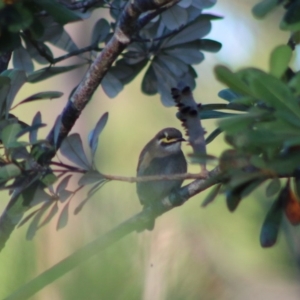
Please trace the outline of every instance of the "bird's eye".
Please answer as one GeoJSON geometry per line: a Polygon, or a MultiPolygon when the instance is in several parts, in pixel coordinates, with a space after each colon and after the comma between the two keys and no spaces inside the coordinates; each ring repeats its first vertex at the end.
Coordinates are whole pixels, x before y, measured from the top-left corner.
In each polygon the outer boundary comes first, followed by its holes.
{"type": "Polygon", "coordinates": [[[177,140],[176,138],[172,138],[167,136],[168,137],[164,137],[160,139],[160,143],[167,144],[173,143],[178,141],[177,140]]]}

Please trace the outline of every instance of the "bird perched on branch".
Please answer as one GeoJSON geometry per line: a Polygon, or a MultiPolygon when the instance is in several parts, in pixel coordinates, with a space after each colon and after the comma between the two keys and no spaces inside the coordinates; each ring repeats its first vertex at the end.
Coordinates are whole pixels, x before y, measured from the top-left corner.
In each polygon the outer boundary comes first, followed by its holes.
{"type": "MultiPolygon", "coordinates": [[[[141,152],[139,158],[137,169],[137,176],[168,175],[186,173],[187,169],[187,163],[181,148],[181,142],[185,141],[180,131],[174,128],[165,128],[157,133],[146,145],[141,152]]],[[[137,182],[137,194],[142,205],[146,208],[156,203],[161,201],[173,191],[179,189],[183,181],[184,180],[160,180],[158,181],[137,182]]],[[[155,222],[155,216],[152,221],[151,219],[140,232],[144,229],[153,230],[155,222]]]]}

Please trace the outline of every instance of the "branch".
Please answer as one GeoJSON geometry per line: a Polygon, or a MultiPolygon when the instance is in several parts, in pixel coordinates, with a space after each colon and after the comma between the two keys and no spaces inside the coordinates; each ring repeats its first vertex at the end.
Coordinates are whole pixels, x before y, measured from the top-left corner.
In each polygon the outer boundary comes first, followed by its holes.
{"type": "MultiPolygon", "coordinates": [[[[155,11],[176,4],[180,0],[155,0],[151,1],[138,0],[134,1],[128,1],[118,21],[114,34],[105,47],[92,64],[71,97],[63,111],[61,121],[61,127],[59,131],[58,139],[55,150],[57,150],[64,139],[68,134],[74,125],[77,119],[91,98],[109,69],[113,63],[121,53],[131,42],[134,35],[153,18],[155,17],[155,15],[140,24],[138,23],[140,15],[149,11],[155,11]]],[[[54,145],[54,135],[55,127],[53,127],[47,138],[51,145],[54,145]]],[[[45,161],[49,161],[55,154],[54,150],[46,155],[48,156],[41,158],[45,161]]]]}
{"type": "Polygon", "coordinates": [[[207,175],[199,173],[200,174],[183,173],[185,174],[180,173],[182,174],[162,175],[133,177],[130,177],[114,175],[101,174],[105,179],[132,183],[141,182],[155,181],[166,180],[176,180],[197,179],[206,179],[207,175]]]}
{"type": "MultiPolygon", "coordinates": [[[[132,37],[144,26],[152,19],[148,19],[141,24],[138,24],[139,18],[144,13],[158,10],[176,4],[179,0],[152,0],[147,1],[141,0],[128,1],[121,14],[114,33],[112,37],[106,45],[102,52],[98,55],[75,90],[62,113],[57,143],[55,145],[55,133],[57,129],[53,126],[47,138],[49,145],[49,150],[39,158],[39,163],[43,165],[49,164],[50,160],[54,157],[62,142],[67,136],[78,118],[98,87],[107,72],[117,58],[130,42],[132,37]]],[[[11,199],[0,218],[0,250],[2,249],[16,225],[14,221],[16,213],[18,218],[21,216],[29,209],[26,205],[21,205],[17,210],[17,214],[14,210],[14,203],[11,199]]]]}
{"type": "MultiPolygon", "coordinates": [[[[23,300],[27,299],[45,287],[76,267],[80,264],[103,251],[110,246],[141,227],[142,224],[153,217],[153,212],[150,208],[142,211],[119,225],[104,235],[97,238],[92,242],[86,245],[58,263],[35,278],[3,300],[23,300]]],[[[220,172],[218,167],[208,173],[208,180],[201,179],[193,182],[186,186],[181,188],[179,194],[174,195],[170,195],[169,199],[163,199],[166,201],[162,201],[159,214],[162,214],[179,205],[181,205],[177,203],[173,205],[170,203],[175,199],[182,199],[182,204],[186,202],[189,198],[219,182],[217,176],[220,172]]]]}

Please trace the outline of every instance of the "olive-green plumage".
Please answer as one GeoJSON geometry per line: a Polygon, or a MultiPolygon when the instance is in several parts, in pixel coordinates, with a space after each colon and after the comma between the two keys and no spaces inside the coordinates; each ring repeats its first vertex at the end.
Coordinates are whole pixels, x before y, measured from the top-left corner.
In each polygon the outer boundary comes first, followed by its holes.
{"type": "MultiPolygon", "coordinates": [[[[165,128],[156,134],[153,139],[150,140],[143,149],[140,154],[137,169],[137,176],[166,175],[186,173],[187,169],[187,165],[186,160],[181,149],[181,142],[184,140],[180,131],[174,128],[165,128]]],[[[159,181],[137,182],[137,193],[141,204],[145,207],[149,206],[154,203],[161,201],[174,190],[179,189],[183,181],[184,180],[163,180],[159,181]]],[[[151,230],[154,228],[155,218],[145,225],[146,229],[151,230]]]]}

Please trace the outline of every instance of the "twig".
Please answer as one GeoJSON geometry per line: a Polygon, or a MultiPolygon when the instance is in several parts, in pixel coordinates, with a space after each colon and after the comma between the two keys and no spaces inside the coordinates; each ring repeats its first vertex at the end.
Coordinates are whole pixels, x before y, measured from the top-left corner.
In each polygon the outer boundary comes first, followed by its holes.
{"type": "Polygon", "coordinates": [[[190,179],[206,179],[208,175],[202,174],[197,174],[185,173],[183,174],[162,175],[151,176],[131,177],[112,175],[102,174],[105,179],[132,183],[141,182],[155,181],[166,180],[180,180],[185,179],[183,180],[190,179]]]}

